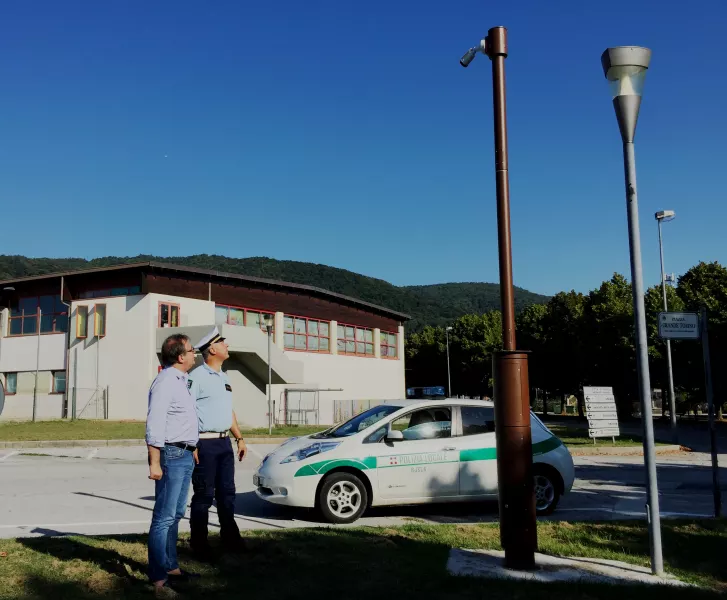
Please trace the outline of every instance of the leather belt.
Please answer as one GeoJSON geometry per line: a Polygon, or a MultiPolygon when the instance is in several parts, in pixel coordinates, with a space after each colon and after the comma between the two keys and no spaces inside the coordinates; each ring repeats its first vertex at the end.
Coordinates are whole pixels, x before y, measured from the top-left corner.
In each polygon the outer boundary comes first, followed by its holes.
{"type": "Polygon", "coordinates": [[[166,445],[180,448],[184,450],[188,450],[192,452],[196,451],[196,446],[187,444],[183,442],[168,442],[166,445]]]}
{"type": "Polygon", "coordinates": [[[222,432],[199,432],[199,439],[218,439],[228,437],[228,431],[222,432]]]}

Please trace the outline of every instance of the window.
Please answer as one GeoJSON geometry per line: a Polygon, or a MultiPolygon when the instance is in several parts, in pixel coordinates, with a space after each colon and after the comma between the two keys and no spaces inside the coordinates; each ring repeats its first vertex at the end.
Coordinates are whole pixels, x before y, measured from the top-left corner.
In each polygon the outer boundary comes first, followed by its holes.
{"type": "Polygon", "coordinates": [[[337,330],[337,348],[339,354],[346,354],[364,356],[374,356],[373,332],[371,329],[339,324],[337,330]]]}
{"type": "Polygon", "coordinates": [[[381,356],[384,358],[397,358],[397,334],[384,331],[380,331],[380,338],[381,356]]]}
{"type": "Polygon", "coordinates": [[[179,321],[180,309],[179,305],[168,303],[159,303],[159,327],[179,327],[179,321]]]}
{"type": "Polygon", "coordinates": [[[64,394],[66,391],[66,375],[65,371],[56,371],[52,373],[53,377],[53,386],[52,393],[57,394],[64,394]]]}
{"type": "Polygon", "coordinates": [[[88,306],[78,306],[77,309],[76,332],[76,337],[82,339],[87,338],[88,334],[88,306]]]}
{"type": "Polygon", "coordinates": [[[106,304],[96,304],[94,312],[95,312],[94,323],[94,337],[104,337],[106,334],[106,304]]]}
{"type": "Polygon", "coordinates": [[[85,291],[79,294],[79,299],[87,299],[105,297],[107,297],[137,295],[141,293],[141,289],[140,286],[132,286],[128,287],[110,288],[97,290],[85,291]]]}
{"type": "Polygon", "coordinates": [[[405,440],[419,440],[445,438],[451,437],[451,409],[447,407],[435,408],[431,408],[423,409],[407,414],[392,422],[391,429],[401,431],[405,440]]]}
{"type": "Polygon", "coordinates": [[[314,352],[324,352],[326,353],[330,351],[330,326],[329,322],[315,319],[285,315],[284,318],[284,347],[288,350],[294,350],[314,352]]]}
{"type": "Polygon", "coordinates": [[[5,373],[5,393],[8,395],[17,394],[17,373],[5,373]]]}
{"type": "Polygon", "coordinates": [[[464,436],[481,434],[495,431],[494,414],[494,409],[491,407],[475,407],[461,406],[462,427],[464,436]]]}
{"type": "Polygon", "coordinates": [[[312,436],[315,439],[348,437],[355,434],[377,423],[386,417],[401,409],[401,406],[383,405],[379,405],[355,416],[343,423],[330,429],[312,436]]]}
{"type": "Polygon", "coordinates": [[[11,308],[9,323],[9,336],[30,335],[36,335],[38,331],[38,318],[40,313],[40,333],[60,333],[68,331],[68,317],[67,306],[62,303],[59,295],[46,295],[21,298],[17,308],[11,308]]]}
{"type": "MultiPolygon", "coordinates": [[[[264,315],[272,315],[274,324],[274,312],[253,310],[227,305],[215,305],[215,323],[219,325],[226,324],[237,326],[245,326],[259,329],[267,334],[267,330],[264,321],[264,315]]],[[[273,324],[272,334],[274,340],[275,329],[273,324]]]]}

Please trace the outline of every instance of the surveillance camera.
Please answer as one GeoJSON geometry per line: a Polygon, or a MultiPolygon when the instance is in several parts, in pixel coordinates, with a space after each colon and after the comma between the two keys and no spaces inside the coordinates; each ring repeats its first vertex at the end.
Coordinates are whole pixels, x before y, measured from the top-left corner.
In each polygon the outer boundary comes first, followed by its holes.
{"type": "Polygon", "coordinates": [[[466,52],[462,57],[460,61],[461,66],[466,68],[474,59],[476,55],[477,50],[476,48],[472,48],[466,52]]]}
{"type": "Polygon", "coordinates": [[[486,53],[486,39],[482,39],[478,45],[472,48],[466,52],[464,56],[460,60],[461,66],[467,68],[474,59],[478,51],[479,52],[486,53]]]}

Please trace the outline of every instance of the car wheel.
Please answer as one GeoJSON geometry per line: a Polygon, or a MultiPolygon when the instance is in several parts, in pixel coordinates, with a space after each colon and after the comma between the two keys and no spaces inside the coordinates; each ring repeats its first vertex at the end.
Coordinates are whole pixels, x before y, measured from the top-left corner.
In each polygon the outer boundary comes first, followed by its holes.
{"type": "Polygon", "coordinates": [[[536,468],[534,475],[534,488],[535,494],[536,512],[538,516],[544,516],[552,514],[556,508],[560,498],[560,489],[556,477],[551,469],[536,468]]]}
{"type": "Polygon", "coordinates": [[[318,497],[318,508],[325,520],[332,523],[346,524],[356,521],[364,512],[368,504],[368,496],[366,487],[358,477],[350,473],[338,472],[326,477],[320,489],[318,497]]]}

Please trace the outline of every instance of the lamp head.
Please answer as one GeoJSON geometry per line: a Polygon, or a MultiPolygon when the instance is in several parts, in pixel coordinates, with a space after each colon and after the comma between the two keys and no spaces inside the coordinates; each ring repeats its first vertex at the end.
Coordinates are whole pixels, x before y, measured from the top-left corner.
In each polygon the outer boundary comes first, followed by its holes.
{"type": "Polygon", "coordinates": [[[673,220],[675,217],[675,211],[671,210],[660,211],[655,213],[655,220],[663,222],[673,220]]]}

